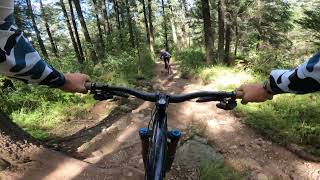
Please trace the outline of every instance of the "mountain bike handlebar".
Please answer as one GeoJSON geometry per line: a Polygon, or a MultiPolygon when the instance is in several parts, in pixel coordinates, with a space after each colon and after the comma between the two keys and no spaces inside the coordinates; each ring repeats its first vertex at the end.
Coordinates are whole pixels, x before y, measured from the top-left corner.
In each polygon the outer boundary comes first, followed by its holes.
{"type": "MultiPolygon", "coordinates": [[[[125,87],[113,86],[101,84],[91,83],[86,83],[86,88],[92,92],[90,93],[95,95],[97,100],[102,100],[109,99],[113,97],[113,95],[125,97],[128,97],[128,94],[134,96],[138,98],[146,101],[155,102],[157,101],[157,97],[160,93],[151,93],[140,91],[133,89],[125,87]]],[[[198,91],[200,92],[196,92],[179,95],[166,94],[168,101],[168,103],[179,103],[193,99],[198,98],[197,102],[219,101],[223,101],[227,102],[232,101],[236,102],[235,101],[236,98],[241,98],[242,95],[234,91],[230,92],[226,92],[220,91],[221,92],[207,91],[198,91]]]]}

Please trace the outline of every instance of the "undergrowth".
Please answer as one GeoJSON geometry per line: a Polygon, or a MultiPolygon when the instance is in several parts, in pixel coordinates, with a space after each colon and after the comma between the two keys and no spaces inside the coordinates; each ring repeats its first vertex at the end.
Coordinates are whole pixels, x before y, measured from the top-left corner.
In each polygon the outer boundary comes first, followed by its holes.
{"type": "Polygon", "coordinates": [[[222,162],[224,161],[217,161],[213,162],[202,162],[200,169],[200,180],[243,180],[245,179],[245,176],[241,174],[233,169],[227,166],[222,162]]]}
{"type": "MultiPolygon", "coordinates": [[[[38,139],[43,140],[50,138],[50,131],[68,119],[79,119],[84,118],[89,109],[95,102],[90,95],[85,95],[66,93],[56,89],[50,89],[43,86],[27,85],[20,82],[14,81],[16,90],[3,91],[0,95],[0,104],[1,110],[11,115],[12,119],[33,136],[38,139]]],[[[82,69],[84,73],[88,74],[93,82],[97,82],[127,86],[137,86],[142,81],[137,81],[137,79],[141,79],[146,82],[152,78],[153,68],[154,63],[150,54],[146,51],[140,51],[139,57],[136,52],[123,52],[118,55],[114,55],[110,54],[103,59],[101,59],[97,65],[93,65],[91,61],[86,61],[83,67],[80,66],[73,56],[67,56],[57,59],[53,58],[48,62],[58,70],[62,72],[78,72],[82,69]]]]}
{"type": "MultiPolygon", "coordinates": [[[[247,105],[241,105],[240,103],[234,112],[247,122],[252,127],[258,132],[277,143],[286,144],[294,143],[304,146],[306,150],[316,155],[320,156],[320,119],[317,117],[320,112],[320,95],[314,92],[313,94],[301,95],[288,94],[276,95],[273,100],[262,103],[250,103],[247,105]]],[[[204,83],[212,85],[213,88],[219,90],[233,90],[238,87],[243,83],[248,82],[262,82],[268,77],[266,72],[262,74],[247,68],[239,68],[238,66],[230,67],[219,65],[206,65],[203,60],[204,55],[201,50],[188,50],[177,55],[177,59],[180,63],[182,73],[188,72],[201,79],[204,83]]]]}

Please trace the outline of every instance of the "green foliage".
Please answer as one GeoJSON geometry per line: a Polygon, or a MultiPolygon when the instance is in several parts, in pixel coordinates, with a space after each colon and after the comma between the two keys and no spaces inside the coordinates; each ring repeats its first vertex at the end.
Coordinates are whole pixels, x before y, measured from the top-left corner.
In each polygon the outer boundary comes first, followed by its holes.
{"type": "Polygon", "coordinates": [[[205,56],[204,52],[200,49],[194,48],[190,48],[183,51],[175,53],[176,60],[180,62],[180,69],[182,72],[183,73],[190,73],[194,74],[196,73],[205,66],[205,56]]]}
{"type": "Polygon", "coordinates": [[[301,25],[304,28],[310,30],[312,34],[313,34],[316,39],[316,41],[313,41],[319,45],[320,37],[320,4],[318,1],[313,7],[313,9],[304,11],[305,17],[302,18],[298,20],[297,19],[297,23],[301,25]]]}
{"type": "Polygon", "coordinates": [[[269,74],[269,73],[272,69],[279,68],[290,68],[297,64],[296,63],[294,58],[290,53],[284,49],[276,48],[271,47],[273,46],[264,45],[263,50],[264,51],[259,51],[253,50],[249,52],[248,53],[246,57],[246,62],[245,67],[255,71],[256,72],[263,74],[269,74]]]}
{"type": "Polygon", "coordinates": [[[18,110],[13,112],[11,116],[18,125],[23,128],[33,136],[38,139],[43,140],[50,138],[50,131],[68,119],[80,118],[85,116],[89,107],[93,105],[94,101],[88,97],[86,98],[82,98],[77,102],[64,102],[60,101],[56,102],[44,101],[38,103],[42,103],[37,107],[33,107],[36,109],[30,109],[27,107],[23,107],[18,110]],[[68,108],[68,111],[65,109],[68,108]]]}
{"type": "Polygon", "coordinates": [[[40,87],[30,86],[20,83],[15,83],[15,85],[17,89],[16,91],[12,91],[6,94],[1,94],[0,99],[1,97],[0,105],[2,110],[4,110],[9,113],[11,113],[18,110],[22,108],[27,108],[30,110],[34,110],[44,102],[69,102],[76,103],[81,101],[81,100],[78,96],[68,93],[64,93],[59,90],[50,89],[46,87],[40,87]]]}
{"type": "Polygon", "coordinates": [[[62,122],[66,119],[70,117],[74,117],[79,111],[84,112],[93,101],[89,101],[77,95],[69,93],[63,93],[62,91],[45,87],[26,85],[21,83],[15,82],[16,91],[12,91],[0,94],[0,103],[1,111],[6,112],[12,116],[13,120],[30,133],[37,138],[42,139],[46,139],[49,135],[49,131],[57,125],[62,122]],[[65,111],[66,106],[67,108],[73,107],[71,111],[65,111]]]}
{"type": "MultiPolygon", "coordinates": [[[[249,124],[263,134],[269,137],[274,141],[285,144],[290,143],[294,143],[310,147],[306,149],[315,153],[317,148],[319,148],[320,140],[320,121],[317,117],[320,112],[319,108],[320,102],[320,96],[317,94],[311,94],[307,95],[277,95],[272,101],[261,104],[240,105],[237,111],[249,124]]],[[[320,155],[318,151],[317,155],[320,155]]]]}
{"type": "Polygon", "coordinates": [[[233,90],[241,85],[241,83],[255,80],[254,76],[244,71],[240,71],[235,69],[231,69],[227,67],[220,65],[222,66],[208,66],[202,69],[197,75],[205,84],[211,84],[215,85],[213,87],[217,89],[224,90],[233,90]]]}
{"type": "Polygon", "coordinates": [[[289,40],[285,34],[293,28],[292,21],[292,13],[290,5],[288,3],[281,0],[265,0],[260,2],[260,6],[258,3],[254,13],[251,19],[249,19],[249,24],[256,30],[251,35],[252,40],[256,40],[259,44],[259,41],[267,42],[273,46],[277,47],[282,44],[289,40]]]}
{"type": "Polygon", "coordinates": [[[25,1],[19,0],[15,0],[15,4],[14,9],[15,9],[14,14],[16,23],[21,30],[27,30],[31,27],[30,26],[27,22],[27,15],[26,17],[27,8],[25,4],[24,5],[25,1]]]}
{"type": "Polygon", "coordinates": [[[207,65],[205,62],[205,56],[203,51],[199,49],[187,49],[186,51],[182,51],[175,54],[176,58],[180,65],[180,70],[182,74],[191,74],[195,76],[200,78],[205,84],[213,83],[216,88],[227,90],[225,89],[233,89],[237,87],[241,82],[246,81],[250,81],[254,79],[252,76],[245,72],[240,71],[236,70],[231,70],[230,68],[220,65],[219,66],[213,65],[207,65]]]}
{"type": "Polygon", "coordinates": [[[102,61],[97,65],[93,67],[94,66],[87,66],[85,72],[90,75],[95,79],[99,81],[114,84],[119,84],[134,85],[139,78],[144,78],[142,79],[150,80],[153,74],[153,70],[154,62],[150,53],[146,51],[140,49],[138,53],[138,51],[126,52],[122,52],[119,56],[110,55],[102,61]]]}
{"type": "MultiPolygon", "coordinates": [[[[68,53],[60,55],[64,58],[51,57],[50,60],[47,60],[48,64],[52,65],[54,68],[60,71],[65,73],[76,72],[80,72],[82,68],[82,65],[79,64],[75,56],[71,53],[66,54],[68,53]]],[[[84,67],[92,65],[90,61],[90,63],[86,61],[86,63],[84,66],[84,67]]]]}
{"type": "Polygon", "coordinates": [[[203,162],[200,169],[200,180],[241,180],[245,179],[245,177],[234,170],[224,165],[223,161],[218,161],[214,162],[203,162]]]}
{"type": "Polygon", "coordinates": [[[188,35],[191,37],[193,44],[194,45],[200,45],[200,47],[201,47],[203,40],[203,24],[201,8],[201,1],[195,1],[195,5],[192,9],[191,7],[189,14],[188,12],[189,20],[188,24],[192,30],[192,34],[188,35]]]}
{"type": "MultiPolygon", "coordinates": [[[[0,94],[0,104],[1,110],[6,112],[11,115],[15,122],[16,122],[35,137],[43,140],[51,137],[49,132],[67,119],[80,118],[84,116],[87,112],[87,111],[95,102],[91,96],[81,96],[69,93],[65,93],[56,89],[51,89],[44,87],[23,84],[15,81],[16,91],[11,91],[0,94]],[[66,107],[68,107],[68,111],[65,111],[66,107]]],[[[130,52],[122,52],[119,56],[111,55],[100,61],[100,63],[94,66],[91,61],[86,61],[83,67],[79,66],[78,63],[72,55],[66,56],[63,58],[53,58],[49,61],[55,68],[60,70],[63,72],[79,72],[82,68],[86,74],[90,75],[93,81],[103,82],[113,84],[123,84],[131,86],[138,85],[137,79],[142,78],[146,80],[151,80],[152,76],[154,62],[150,54],[146,51],[140,49],[139,53],[134,51],[130,52]]]]}
{"type": "Polygon", "coordinates": [[[148,80],[152,78],[153,72],[154,61],[149,51],[144,48],[140,48],[139,50],[130,49],[127,51],[123,51],[117,50],[106,57],[99,60],[97,65],[95,65],[89,60],[85,61],[84,65],[80,66],[73,55],[66,55],[65,58],[53,58],[48,62],[58,69],[63,72],[77,72],[82,71],[90,76],[92,80],[94,80],[116,84],[120,83],[123,84],[129,84],[134,85],[136,80],[140,78],[146,79],[148,80]]]}

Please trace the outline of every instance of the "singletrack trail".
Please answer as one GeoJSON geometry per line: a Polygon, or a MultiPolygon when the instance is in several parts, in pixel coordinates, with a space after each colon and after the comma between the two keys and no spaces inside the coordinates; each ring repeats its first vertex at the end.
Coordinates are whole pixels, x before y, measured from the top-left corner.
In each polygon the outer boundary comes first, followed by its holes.
{"type": "MultiPolygon", "coordinates": [[[[188,102],[179,104],[170,104],[168,110],[169,122],[169,126],[178,128],[185,132],[189,129],[193,129],[207,140],[208,144],[213,146],[217,151],[222,153],[226,163],[237,170],[248,173],[248,179],[295,179],[299,180],[304,179],[320,180],[320,163],[309,162],[301,159],[283,147],[265,139],[261,136],[256,134],[253,130],[243,123],[240,119],[236,117],[230,112],[219,109],[215,107],[215,103],[203,103],[188,102]]],[[[185,93],[200,90],[215,90],[214,85],[208,85],[204,86],[200,83],[194,80],[187,80],[180,78],[177,74],[177,65],[171,65],[174,72],[172,76],[168,77],[159,71],[163,68],[160,64],[156,71],[158,77],[155,78],[159,89],[170,92],[181,93],[185,93]]],[[[191,156],[188,163],[192,164],[192,158],[191,156]]]]}
{"type": "MultiPolygon", "coordinates": [[[[195,180],[199,179],[199,167],[202,160],[224,159],[227,165],[247,174],[247,178],[260,180],[275,179],[287,179],[300,180],[305,179],[320,180],[320,164],[303,160],[284,148],[265,139],[256,133],[230,112],[217,109],[214,102],[204,103],[189,102],[177,104],[170,104],[168,108],[169,129],[173,128],[181,130],[183,134],[182,143],[179,147],[173,167],[166,179],[172,179],[183,180],[188,179],[195,180]]],[[[138,129],[142,127],[146,127],[149,121],[153,103],[143,102],[136,99],[129,99],[129,105],[122,105],[123,112],[112,114],[101,122],[71,138],[62,140],[58,145],[62,147],[68,146],[69,150],[67,155],[44,148],[40,148],[32,154],[31,162],[15,169],[7,170],[0,173],[2,179],[91,179],[102,179],[127,180],[143,179],[144,173],[138,129]]],[[[177,64],[171,65],[174,74],[167,75],[163,63],[157,63],[155,70],[155,77],[152,83],[155,90],[173,93],[185,93],[200,90],[215,90],[213,85],[202,86],[196,79],[184,79],[179,77],[177,64]]]]}

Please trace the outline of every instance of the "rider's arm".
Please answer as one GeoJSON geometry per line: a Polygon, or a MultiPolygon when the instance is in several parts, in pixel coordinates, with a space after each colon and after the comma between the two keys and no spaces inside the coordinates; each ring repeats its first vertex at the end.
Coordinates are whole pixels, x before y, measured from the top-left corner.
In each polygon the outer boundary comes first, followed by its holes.
{"type": "Polygon", "coordinates": [[[266,85],[266,88],[270,90],[273,94],[288,93],[304,94],[313,92],[320,91],[320,56],[320,52],[319,52],[297,67],[293,69],[289,70],[273,70],[270,74],[269,81],[266,85]]]}
{"type": "Polygon", "coordinates": [[[301,64],[297,67],[293,69],[289,70],[279,70],[281,69],[271,71],[269,78],[264,84],[242,84],[238,89],[239,92],[240,90],[243,94],[242,101],[243,103],[252,102],[263,102],[269,99],[272,99],[272,95],[284,93],[291,93],[302,94],[320,91],[320,51],[308,60],[301,64]]]}
{"type": "Polygon", "coordinates": [[[160,54],[160,59],[163,59],[164,53],[162,51],[160,54]]]}
{"type": "Polygon", "coordinates": [[[29,42],[24,36],[23,33],[16,28],[13,15],[14,7],[14,0],[1,0],[0,3],[0,73],[12,78],[21,80],[27,83],[46,85],[50,87],[59,87],[65,84],[65,78],[63,74],[57,71],[52,67],[42,60],[38,53],[34,49],[29,42]]]}

